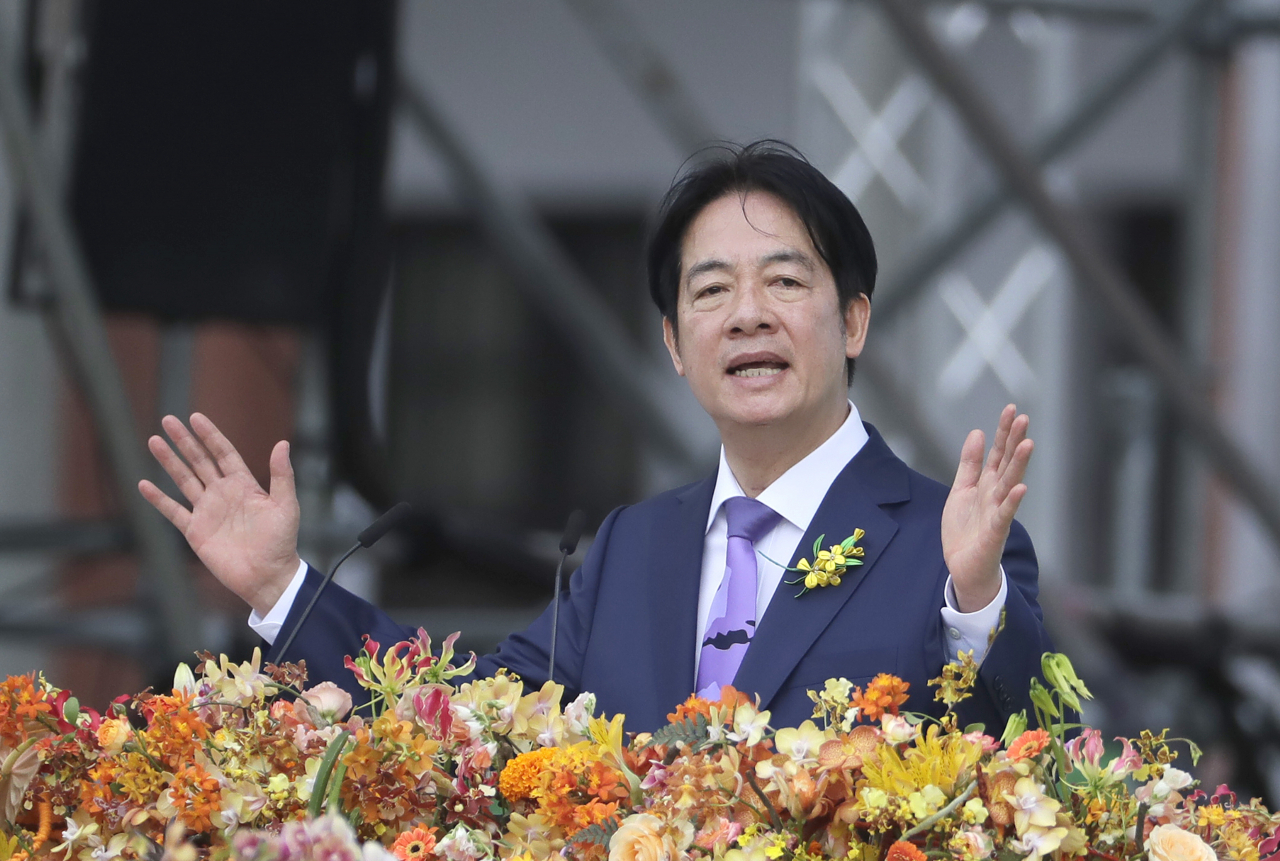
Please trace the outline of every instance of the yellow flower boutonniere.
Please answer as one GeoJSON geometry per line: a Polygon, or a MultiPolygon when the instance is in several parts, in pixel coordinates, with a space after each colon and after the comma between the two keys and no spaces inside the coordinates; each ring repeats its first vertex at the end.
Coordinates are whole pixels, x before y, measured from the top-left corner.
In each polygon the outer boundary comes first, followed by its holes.
{"type": "Polygon", "coordinates": [[[854,531],[853,535],[825,550],[820,549],[826,535],[819,536],[813,547],[814,562],[802,558],[795,567],[785,570],[801,574],[799,578],[785,582],[789,585],[797,585],[803,583],[804,588],[794,597],[800,597],[812,589],[823,587],[840,585],[842,576],[847,572],[848,568],[863,565],[864,548],[857,544],[866,533],[863,529],[859,528],[854,531]]]}

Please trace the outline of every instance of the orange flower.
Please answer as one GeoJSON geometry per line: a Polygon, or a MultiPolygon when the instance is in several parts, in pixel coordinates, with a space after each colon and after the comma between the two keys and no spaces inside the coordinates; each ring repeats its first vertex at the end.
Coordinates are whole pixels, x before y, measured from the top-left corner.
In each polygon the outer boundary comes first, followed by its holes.
{"type": "Polygon", "coordinates": [[[891,845],[885,857],[885,861],[927,861],[927,856],[916,846],[910,842],[902,841],[897,841],[891,845]]]}
{"type": "Polygon", "coordinates": [[[691,694],[685,702],[677,706],[676,711],[667,715],[669,723],[677,723],[686,719],[691,719],[700,714],[709,719],[712,702],[691,694]]]}
{"type": "Polygon", "coordinates": [[[1037,756],[1047,747],[1050,741],[1050,736],[1048,732],[1042,729],[1036,729],[1026,731],[1013,741],[1009,747],[1009,759],[1016,762],[1037,756]]]}
{"type": "Polygon", "coordinates": [[[391,847],[391,852],[401,861],[419,861],[433,856],[436,841],[434,828],[425,828],[418,826],[400,834],[391,847]]]}
{"type": "Polygon", "coordinates": [[[893,675],[880,673],[868,685],[865,693],[859,688],[855,688],[850,705],[860,710],[860,716],[870,721],[877,721],[885,714],[897,715],[901,705],[907,701],[910,684],[893,675]]]}
{"type": "Polygon", "coordinates": [[[538,783],[539,776],[555,752],[555,748],[540,748],[520,755],[506,763],[499,777],[499,790],[507,800],[513,802],[528,798],[538,783]]]}

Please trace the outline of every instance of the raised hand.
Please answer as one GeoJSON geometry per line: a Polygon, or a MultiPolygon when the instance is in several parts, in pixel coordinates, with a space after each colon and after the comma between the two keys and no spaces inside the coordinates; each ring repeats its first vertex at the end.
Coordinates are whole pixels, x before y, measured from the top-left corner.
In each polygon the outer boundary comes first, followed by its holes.
{"type": "Polygon", "coordinates": [[[182,456],[158,435],[148,439],[148,448],[188,501],[190,510],[167,495],[149,480],[139,481],[139,492],[181,531],[196,555],[222,583],[251,605],[260,614],[266,614],[281,596],[301,563],[297,551],[299,511],[287,441],[277,442],[270,455],[270,491],[265,493],[231,443],[206,416],[196,412],[190,417],[191,431],[175,416],[165,416],[161,425],[182,456]]]}
{"type": "Polygon", "coordinates": [[[1010,404],[1002,411],[992,448],[983,464],[985,438],[982,430],[972,430],[966,439],[954,483],[944,507],[941,525],[942,548],[961,612],[972,612],[987,606],[998,594],[1000,587],[1000,562],[1012,522],[1027,488],[1022,482],[1034,445],[1026,435],[1029,423],[1027,415],[1016,415],[1015,405],[1010,404]]]}

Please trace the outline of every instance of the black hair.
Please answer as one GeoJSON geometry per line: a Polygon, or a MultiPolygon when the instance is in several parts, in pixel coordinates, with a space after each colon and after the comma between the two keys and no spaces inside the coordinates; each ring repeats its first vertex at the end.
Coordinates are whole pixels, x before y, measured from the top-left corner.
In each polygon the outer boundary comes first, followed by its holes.
{"type": "MultiPolygon", "coordinates": [[[[704,151],[693,162],[694,166],[677,178],[661,202],[658,225],[651,235],[648,250],[648,280],[651,297],[663,316],[675,326],[681,269],[681,247],[688,228],[706,206],[732,193],[766,192],[785,202],[803,223],[814,246],[834,278],[839,307],[843,313],[860,293],[871,298],[878,269],[872,237],[853,202],[791,145],[768,138],[742,146],[723,143],[704,151]]],[[[852,382],[855,360],[847,359],[847,380],[852,382]]]]}

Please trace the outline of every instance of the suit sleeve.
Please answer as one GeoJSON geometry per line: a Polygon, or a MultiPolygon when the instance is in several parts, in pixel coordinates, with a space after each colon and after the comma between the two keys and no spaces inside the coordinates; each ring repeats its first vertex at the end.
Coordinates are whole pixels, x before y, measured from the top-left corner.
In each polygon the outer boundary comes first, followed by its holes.
{"type": "Polygon", "coordinates": [[[960,704],[958,711],[963,723],[984,723],[988,734],[999,736],[1012,714],[1025,709],[1028,715],[1032,714],[1029,692],[1031,678],[1041,676],[1041,655],[1054,649],[1043,623],[1043,615],[1038,602],[1038,565],[1030,539],[1024,527],[1016,521],[1012,524],[1002,561],[1009,586],[1003,613],[1003,623],[982,664],[972,698],[960,704]]]}
{"type": "MultiPolygon", "coordinates": [[[[619,508],[610,514],[601,525],[582,565],[571,577],[568,591],[560,595],[560,600],[554,681],[565,686],[565,699],[572,699],[582,692],[581,683],[583,665],[592,629],[608,543],[618,516],[623,509],[619,508]]],[[[490,676],[502,667],[520,676],[525,682],[526,690],[538,688],[548,680],[554,602],[523,631],[513,634],[497,646],[495,652],[480,659],[476,669],[476,677],[490,676]]]]}
{"type": "MultiPolygon", "coordinates": [[[[364,634],[384,648],[416,635],[416,629],[396,623],[386,612],[331,582],[320,597],[283,659],[291,661],[306,660],[309,686],[328,680],[349,691],[357,704],[368,702],[368,695],[345,665],[345,657],[356,654],[364,645],[364,634]]],[[[581,568],[570,577],[570,589],[561,596],[555,680],[566,686],[566,697],[577,696],[585,649],[590,633],[605,551],[619,508],[603,522],[581,568]]],[[[552,612],[551,605],[528,628],[505,639],[492,654],[480,658],[473,677],[487,677],[503,666],[523,677],[527,687],[537,688],[547,680],[552,612]]],[[[323,576],[310,566],[281,630],[290,631],[318,588],[323,576]]],[[[268,660],[280,661],[275,647],[268,652],[268,660]]],[[[430,632],[438,642],[443,632],[430,632]]]]}

